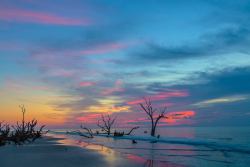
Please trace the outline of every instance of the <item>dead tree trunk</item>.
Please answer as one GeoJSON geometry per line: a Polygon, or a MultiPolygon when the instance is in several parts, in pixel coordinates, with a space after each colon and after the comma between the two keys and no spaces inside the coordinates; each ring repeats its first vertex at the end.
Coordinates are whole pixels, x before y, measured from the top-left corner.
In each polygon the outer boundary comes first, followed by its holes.
{"type": "Polygon", "coordinates": [[[124,135],[129,135],[135,130],[139,128],[139,126],[131,128],[131,130],[127,133],[124,135]]]}
{"type": "Polygon", "coordinates": [[[111,129],[113,125],[115,122],[116,118],[111,118],[111,117],[108,113],[106,116],[102,115],[101,116],[101,120],[98,121],[97,126],[101,128],[101,130],[108,134],[109,136],[111,133],[111,129]]]}
{"type": "Polygon", "coordinates": [[[82,127],[80,128],[86,131],[86,135],[80,132],[77,133],[81,136],[83,136],[87,138],[94,138],[93,133],[91,129],[86,127],[85,127],[82,123],[80,127],[82,127]]]}
{"type": "Polygon", "coordinates": [[[26,110],[24,106],[25,105],[20,105],[19,107],[21,108],[22,116],[22,131],[26,130],[25,129],[25,114],[26,110]]]}
{"type": "Polygon", "coordinates": [[[155,114],[157,114],[158,109],[154,109],[153,107],[150,99],[145,99],[145,104],[141,103],[140,104],[140,105],[142,109],[148,116],[150,120],[151,124],[151,136],[155,136],[157,126],[159,122],[162,118],[167,118],[166,114],[165,116],[166,108],[166,107],[162,110],[160,112],[156,117],[155,114]]]}

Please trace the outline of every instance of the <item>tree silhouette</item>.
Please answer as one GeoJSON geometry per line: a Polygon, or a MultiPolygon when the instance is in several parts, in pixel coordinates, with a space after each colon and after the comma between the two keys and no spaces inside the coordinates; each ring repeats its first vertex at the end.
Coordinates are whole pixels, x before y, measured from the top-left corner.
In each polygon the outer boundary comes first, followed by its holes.
{"type": "Polygon", "coordinates": [[[101,128],[102,131],[105,131],[109,136],[111,133],[111,129],[113,125],[115,122],[116,118],[112,118],[109,114],[105,115],[102,114],[101,116],[101,120],[98,120],[97,126],[101,128]]]}
{"type": "Polygon", "coordinates": [[[19,105],[20,108],[22,113],[22,129],[24,132],[25,126],[25,117],[26,109],[24,105],[19,105]]]}
{"type": "Polygon", "coordinates": [[[150,99],[148,99],[144,98],[145,102],[144,104],[142,103],[140,103],[140,106],[142,109],[148,116],[151,122],[151,136],[155,136],[155,134],[158,122],[163,118],[168,118],[165,114],[165,113],[167,109],[165,106],[164,108],[160,110],[160,109],[153,108],[152,104],[150,99]],[[157,116],[155,115],[158,114],[157,116]]]}

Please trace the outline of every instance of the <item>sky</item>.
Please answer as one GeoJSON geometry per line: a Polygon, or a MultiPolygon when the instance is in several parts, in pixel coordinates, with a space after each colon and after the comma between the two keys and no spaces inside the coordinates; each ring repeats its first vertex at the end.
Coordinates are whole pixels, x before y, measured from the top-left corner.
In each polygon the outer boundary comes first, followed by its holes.
{"type": "Polygon", "coordinates": [[[66,127],[76,127],[83,123],[95,125],[101,114],[110,114],[118,120],[117,126],[149,125],[148,118],[138,105],[143,102],[143,98],[150,98],[154,106],[159,109],[167,106],[167,114],[171,119],[161,119],[160,126],[250,126],[250,0],[146,0],[52,0],[0,0],[0,120],[13,123],[21,119],[19,104],[24,104],[27,110],[27,119],[35,118],[51,127],[61,128],[66,127]],[[177,118],[170,117],[175,114],[183,115],[177,118]]]}

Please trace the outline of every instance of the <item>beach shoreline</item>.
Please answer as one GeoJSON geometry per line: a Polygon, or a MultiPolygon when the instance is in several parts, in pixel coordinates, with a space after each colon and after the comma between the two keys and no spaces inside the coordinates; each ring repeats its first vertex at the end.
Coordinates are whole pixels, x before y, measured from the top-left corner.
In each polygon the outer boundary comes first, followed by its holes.
{"type": "Polygon", "coordinates": [[[170,167],[209,166],[227,167],[230,166],[246,166],[249,161],[249,152],[240,152],[226,145],[229,150],[222,149],[214,144],[203,146],[199,145],[181,144],[159,142],[155,143],[148,141],[138,140],[136,144],[131,143],[131,139],[124,140],[120,140],[116,138],[100,136],[96,136],[91,139],[82,137],[78,135],[74,135],[67,133],[63,134],[50,132],[31,143],[28,143],[21,145],[8,144],[0,147],[0,167],[11,167],[15,166],[22,167],[98,167],[150,167],[157,166],[161,167],[166,166],[170,167]]]}
{"type": "Polygon", "coordinates": [[[44,138],[39,139],[32,143],[21,145],[14,145],[12,144],[0,147],[0,163],[1,167],[14,167],[12,166],[27,167],[73,167],[83,166],[90,167],[92,166],[97,167],[106,167],[117,166],[126,167],[141,166],[138,162],[131,161],[121,156],[117,152],[112,152],[106,155],[97,151],[85,148],[78,146],[68,144],[64,144],[59,141],[64,140],[64,138],[57,138],[49,136],[42,137],[44,138]]]}

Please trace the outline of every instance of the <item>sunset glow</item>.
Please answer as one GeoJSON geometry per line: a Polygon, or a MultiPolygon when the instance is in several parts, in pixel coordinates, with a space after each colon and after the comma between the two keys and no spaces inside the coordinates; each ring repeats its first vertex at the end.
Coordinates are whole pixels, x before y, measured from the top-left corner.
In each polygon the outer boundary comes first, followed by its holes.
{"type": "Polygon", "coordinates": [[[165,107],[168,119],[160,120],[160,126],[183,126],[232,125],[249,125],[250,75],[249,41],[248,14],[243,8],[245,3],[235,2],[227,6],[222,3],[217,5],[207,2],[155,2],[145,1],[145,3],[135,2],[131,4],[120,1],[97,2],[87,1],[56,1],[14,0],[13,2],[2,0],[0,4],[0,110],[1,120],[13,123],[20,119],[20,110],[18,106],[22,104],[27,108],[27,120],[36,118],[49,127],[71,128],[83,122],[95,125],[102,114],[109,114],[117,118],[122,126],[139,125],[143,127],[149,127],[149,121],[147,116],[140,106],[147,99],[151,100],[153,107],[157,110],[156,115],[165,107]],[[197,14],[193,8],[197,8],[203,13],[197,14]],[[221,6],[221,10],[216,6],[221,6]]]}

